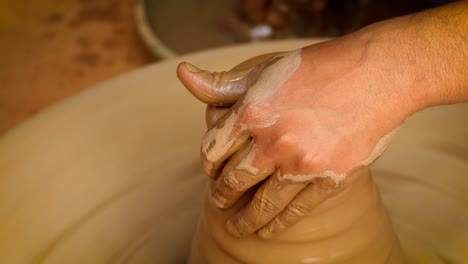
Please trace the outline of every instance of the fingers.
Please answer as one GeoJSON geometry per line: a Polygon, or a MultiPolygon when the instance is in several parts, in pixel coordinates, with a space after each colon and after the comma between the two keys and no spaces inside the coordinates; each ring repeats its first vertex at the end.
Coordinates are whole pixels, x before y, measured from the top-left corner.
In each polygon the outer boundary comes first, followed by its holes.
{"type": "Polygon", "coordinates": [[[211,72],[202,70],[195,66],[184,61],[178,65],[177,72],[178,77],[184,85],[193,95],[206,104],[218,106],[231,106],[244,94],[246,90],[254,84],[257,80],[264,68],[278,60],[281,53],[272,53],[259,56],[246,61],[238,65],[229,71],[225,72],[211,72]]]}
{"type": "Polygon", "coordinates": [[[219,109],[213,106],[232,106],[258,78],[265,67],[270,65],[280,59],[283,53],[273,53],[259,56],[246,61],[238,65],[228,72],[216,73],[201,70],[191,64],[185,63],[179,64],[177,71],[178,77],[194,96],[213,107],[208,107],[206,115],[206,121],[209,128],[202,141],[201,155],[202,167],[206,174],[215,178],[226,160],[241,147],[244,142],[250,138],[245,128],[239,127],[235,127],[238,119],[237,115],[233,110],[219,109]],[[210,127],[215,123],[215,127],[210,127]]]}
{"type": "Polygon", "coordinates": [[[305,216],[311,212],[313,208],[325,201],[329,196],[328,190],[321,188],[319,183],[317,184],[311,183],[295,197],[287,207],[275,218],[258,232],[259,236],[263,238],[269,238],[295,224],[305,216]]]}
{"type": "Polygon", "coordinates": [[[222,72],[211,72],[200,69],[193,65],[186,62],[184,62],[178,65],[177,71],[178,77],[187,89],[197,98],[206,104],[220,106],[229,106],[235,103],[238,99],[253,82],[254,75],[249,75],[249,70],[222,72]]]}
{"type": "Polygon", "coordinates": [[[294,182],[287,180],[280,180],[276,173],[270,177],[262,184],[249,203],[230,219],[226,224],[227,229],[230,234],[236,237],[239,237],[253,233],[269,222],[280,213],[307,184],[302,182],[294,182]]]}
{"type": "Polygon", "coordinates": [[[301,191],[280,214],[258,232],[258,235],[264,238],[270,238],[290,227],[295,224],[305,216],[311,213],[313,209],[331,197],[346,189],[361,175],[365,172],[361,170],[348,176],[346,180],[337,185],[329,178],[317,178],[301,191]]]}
{"type": "Polygon", "coordinates": [[[202,140],[201,152],[200,155],[202,166],[202,168],[207,175],[211,177],[216,178],[221,168],[229,157],[234,153],[241,148],[241,147],[250,137],[247,130],[239,126],[238,121],[238,116],[233,109],[229,109],[227,113],[218,120],[206,133],[202,140]]]}
{"type": "Polygon", "coordinates": [[[265,179],[273,173],[275,169],[273,160],[267,158],[260,154],[253,140],[251,140],[241,148],[237,153],[232,156],[224,167],[221,174],[218,178],[212,193],[212,197],[216,205],[221,208],[229,208],[249,189],[265,179]]]}
{"type": "Polygon", "coordinates": [[[206,111],[205,116],[207,127],[210,128],[220,119],[229,111],[229,108],[227,107],[220,107],[209,105],[208,104],[206,111]]]}
{"type": "Polygon", "coordinates": [[[271,53],[263,54],[255,57],[249,58],[251,59],[246,60],[232,68],[231,70],[240,70],[249,69],[258,65],[266,62],[274,58],[279,58],[283,56],[288,52],[273,52],[271,53]]]}

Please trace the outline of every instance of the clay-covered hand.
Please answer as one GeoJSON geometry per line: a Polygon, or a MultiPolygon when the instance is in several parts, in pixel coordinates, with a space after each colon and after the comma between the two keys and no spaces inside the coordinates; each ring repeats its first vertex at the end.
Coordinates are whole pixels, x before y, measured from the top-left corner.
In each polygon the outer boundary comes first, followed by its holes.
{"type": "Polygon", "coordinates": [[[344,39],[331,41],[289,52],[266,55],[251,60],[228,72],[216,73],[201,70],[187,63],[179,64],[178,76],[187,88],[200,100],[210,105],[207,121],[212,124],[202,140],[201,155],[203,170],[217,181],[211,195],[218,207],[227,208],[234,204],[242,194],[253,186],[260,185],[250,202],[230,219],[227,224],[228,231],[235,236],[243,236],[257,231],[261,237],[269,237],[294,224],[319,204],[345,187],[350,181],[348,176],[358,169],[371,163],[380,156],[399,127],[412,110],[402,107],[404,98],[395,92],[391,75],[386,72],[386,65],[370,56],[365,44],[349,46],[344,39]]]}

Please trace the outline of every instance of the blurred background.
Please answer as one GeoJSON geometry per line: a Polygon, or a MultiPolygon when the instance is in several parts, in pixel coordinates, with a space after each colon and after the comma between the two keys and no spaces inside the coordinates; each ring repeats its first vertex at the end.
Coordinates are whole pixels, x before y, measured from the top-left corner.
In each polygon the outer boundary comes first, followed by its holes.
{"type": "Polygon", "coordinates": [[[356,30],[373,22],[422,10],[449,2],[449,0],[243,0],[15,0],[0,0],[0,136],[23,120],[51,104],[99,82],[150,63],[190,52],[239,43],[289,38],[318,37],[336,37],[356,30]]]}

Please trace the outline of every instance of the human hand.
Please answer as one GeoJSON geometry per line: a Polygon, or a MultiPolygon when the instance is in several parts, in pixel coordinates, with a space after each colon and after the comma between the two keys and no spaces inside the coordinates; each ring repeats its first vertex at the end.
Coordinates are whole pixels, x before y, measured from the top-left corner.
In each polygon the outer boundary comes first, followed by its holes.
{"type": "Polygon", "coordinates": [[[240,236],[259,231],[260,236],[269,237],[294,224],[316,206],[346,187],[352,181],[349,176],[355,171],[370,164],[382,154],[396,130],[412,111],[404,106],[404,97],[395,92],[395,84],[385,71],[387,65],[381,63],[381,57],[368,59],[368,51],[364,44],[345,46],[352,42],[346,39],[327,42],[291,52],[274,54],[255,59],[226,73],[208,73],[186,63],[179,64],[178,75],[185,86],[198,98],[207,104],[232,108],[209,107],[208,123],[214,122],[202,140],[201,155],[203,170],[217,181],[211,196],[220,208],[227,208],[234,204],[245,191],[260,183],[261,185],[250,202],[228,221],[227,228],[232,235],[240,236]]]}

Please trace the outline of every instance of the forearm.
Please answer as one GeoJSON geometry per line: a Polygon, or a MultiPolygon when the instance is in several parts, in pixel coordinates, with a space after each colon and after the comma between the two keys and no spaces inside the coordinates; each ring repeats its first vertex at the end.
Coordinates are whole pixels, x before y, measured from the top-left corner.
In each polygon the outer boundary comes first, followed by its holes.
{"type": "Polygon", "coordinates": [[[382,68],[386,70],[392,83],[397,85],[404,104],[408,105],[415,112],[431,106],[464,102],[468,101],[468,0],[415,14],[386,21],[369,26],[356,34],[366,35],[369,39],[370,53],[375,54],[380,57],[382,68]]]}

